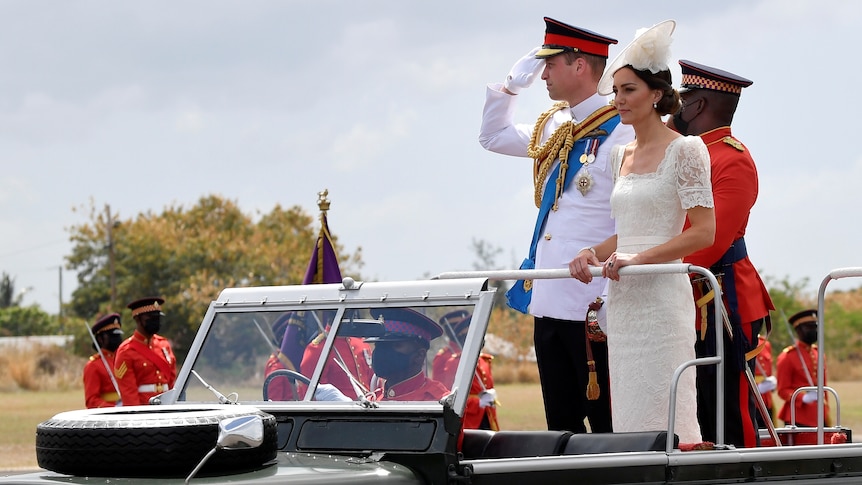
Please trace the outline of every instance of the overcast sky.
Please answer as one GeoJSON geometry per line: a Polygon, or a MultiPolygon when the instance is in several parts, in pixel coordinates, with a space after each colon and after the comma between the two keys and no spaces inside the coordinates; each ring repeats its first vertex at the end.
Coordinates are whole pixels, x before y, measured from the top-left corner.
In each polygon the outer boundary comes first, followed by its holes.
{"type": "MultiPolygon", "coordinates": [[[[677,20],[672,56],[719,67],[755,81],[742,95],[733,133],[749,147],[760,170],[760,197],[752,213],[746,239],[752,261],[767,277],[797,281],[809,277],[812,293],[832,268],[860,266],[859,184],[862,168],[853,140],[858,140],[862,97],[858,88],[859,64],[851,50],[862,45],[862,1],[733,0],[721,2],[663,1],[572,2],[536,0],[478,2],[348,1],[150,1],[144,2],[3,0],[0,7],[0,268],[13,277],[27,304],[35,303],[56,314],[60,297],[60,267],[71,250],[67,227],[88,221],[76,207],[108,204],[124,220],[174,204],[192,206],[202,195],[217,194],[236,201],[247,214],[297,205],[316,216],[317,191],[330,189],[330,228],[349,252],[361,245],[369,279],[414,279],[446,271],[473,269],[472,240],[483,240],[504,250],[497,264],[516,268],[528,251],[536,210],[532,202],[531,160],[486,153],[477,142],[486,83],[501,81],[518,58],[543,41],[545,15],[616,38],[612,58],[634,37],[635,30],[669,18],[677,20]]],[[[542,81],[519,96],[518,121],[531,124],[550,103],[542,81]]],[[[62,271],[62,299],[67,302],[77,282],[74,273],[62,271]]],[[[831,284],[829,288],[857,288],[862,282],[850,279],[831,284]]]]}

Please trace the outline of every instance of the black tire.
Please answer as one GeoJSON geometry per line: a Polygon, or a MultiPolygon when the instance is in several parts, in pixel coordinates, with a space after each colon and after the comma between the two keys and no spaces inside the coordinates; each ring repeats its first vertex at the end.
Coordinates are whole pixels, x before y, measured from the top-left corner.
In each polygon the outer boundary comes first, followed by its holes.
{"type": "Polygon", "coordinates": [[[200,473],[235,472],[258,468],[275,458],[277,445],[276,419],[254,407],[233,405],[218,406],[166,405],[161,407],[148,405],[71,411],[58,414],[37,426],[36,439],[36,453],[38,466],[58,473],[83,476],[124,477],[186,477],[207,453],[215,447],[221,419],[250,415],[260,415],[264,424],[264,441],[260,447],[240,450],[220,450],[209,460],[200,473]]]}

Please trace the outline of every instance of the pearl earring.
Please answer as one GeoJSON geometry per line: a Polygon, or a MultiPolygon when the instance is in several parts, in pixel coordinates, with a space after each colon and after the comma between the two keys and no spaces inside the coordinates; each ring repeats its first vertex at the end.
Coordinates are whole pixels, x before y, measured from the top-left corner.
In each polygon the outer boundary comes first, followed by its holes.
{"type": "Polygon", "coordinates": [[[657,103],[653,103],[653,108],[656,109],[657,109],[657,103]]]}

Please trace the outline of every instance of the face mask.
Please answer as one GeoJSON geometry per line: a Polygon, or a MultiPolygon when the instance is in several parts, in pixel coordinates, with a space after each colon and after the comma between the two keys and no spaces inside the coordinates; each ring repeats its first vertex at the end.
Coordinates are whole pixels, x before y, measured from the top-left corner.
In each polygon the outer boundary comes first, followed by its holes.
{"type": "Polygon", "coordinates": [[[817,327],[813,328],[805,329],[799,332],[799,337],[801,341],[809,345],[814,344],[817,340],[817,327]]]}
{"type": "Polygon", "coordinates": [[[372,356],[372,369],[378,377],[388,378],[400,372],[403,372],[410,366],[411,354],[403,354],[393,349],[386,345],[379,345],[374,348],[372,356]]]}
{"type": "Polygon", "coordinates": [[[107,341],[103,347],[104,348],[112,352],[116,351],[116,350],[123,341],[123,336],[120,334],[110,334],[107,341]]]}
{"type": "Polygon", "coordinates": [[[158,316],[148,317],[143,325],[145,330],[149,335],[153,335],[157,333],[160,329],[160,316],[156,315],[158,316]]]}
{"type": "MultiPolygon", "coordinates": [[[[690,123],[693,121],[694,117],[687,121],[683,120],[683,115],[686,111],[685,108],[686,104],[683,102],[682,106],[672,117],[673,126],[680,134],[685,135],[691,135],[689,128],[690,123]]],[[[690,102],[696,101],[693,98],[690,102]]]]}

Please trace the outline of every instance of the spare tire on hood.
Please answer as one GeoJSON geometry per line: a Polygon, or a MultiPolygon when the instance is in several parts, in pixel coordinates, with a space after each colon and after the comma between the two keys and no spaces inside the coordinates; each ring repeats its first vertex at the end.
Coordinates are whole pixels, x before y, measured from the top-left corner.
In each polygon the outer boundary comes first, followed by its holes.
{"type": "Polygon", "coordinates": [[[219,432],[219,422],[224,419],[252,415],[260,415],[264,425],[264,440],[260,447],[236,450],[219,450],[207,463],[200,472],[244,471],[257,468],[276,457],[277,437],[275,417],[251,406],[233,405],[144,405],[136,406],[79,410],[60,413],[38,425],[36,435],[36,456],[39,467],[59,473],[84,476],[127,477],[186,477],[207,453],[215,447],[219,432]]]}

